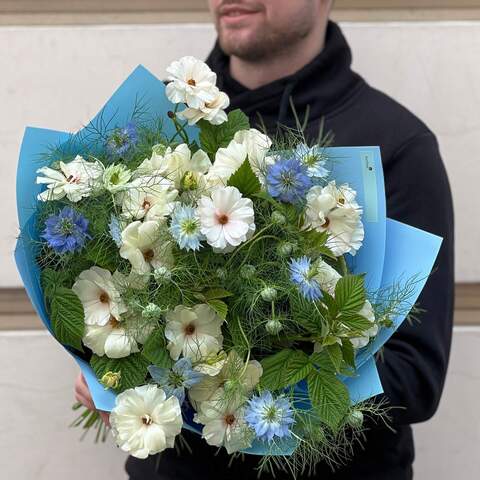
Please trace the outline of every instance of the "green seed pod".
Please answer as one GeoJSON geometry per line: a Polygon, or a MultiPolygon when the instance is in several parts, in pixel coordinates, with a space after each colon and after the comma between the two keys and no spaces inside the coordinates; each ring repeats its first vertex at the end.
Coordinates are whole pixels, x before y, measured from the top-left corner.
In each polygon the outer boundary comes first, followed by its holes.
{"type": "Polygon", "coordinates": [[[273,211],[271,215],[271,219],[274,224],[281,225],[285,225],[287,222],[286,217],[281,213],[277,211],[273,211]]]}
{"type": "Polygon", "coordinates": [[[150,303],[143,309],[142,313],[142,317],[146,319],[155,319],[160,317],[162,313],[162,309],[154,303],[150,303]]]}
{"type": "Polygon", "coordinates": [[[356,409],[352,410],[348,416],[347,420],[348,424],[352,426],[354,428],[361,428],[363,424],[364,419],[364,415],[363,414],[360,410],[356,409]]]}
{"type": "Polygon", "coordinates": [[[256,267],[250,264],[246,264],[241,267],[240,272],[240,276],[245,279],[250,279],[254,277],[256,273],[256,267]]]}
{"type": "Polygon", "coordinates": [[[275,288],[271,287],[265,287],[261,292],[260,294],[263,300],[267,302],[271,302],[275,300],[277,296],[277,291],[275,288]]]}
{"type": "Polygon", "coordinates": [[[283,328],[281,321],[277,318],[274,319],[271,319],[267,322],[265,327],[267,332],[271,335],[277,335],[283,328]]]}
{"type": "Polygon", "coordinates": [[[160,267],[154,270],[154,278],[158,285],[163,285],[169,282],[171,278],[171,271],[167,268],[163,266],[160,267]]]}

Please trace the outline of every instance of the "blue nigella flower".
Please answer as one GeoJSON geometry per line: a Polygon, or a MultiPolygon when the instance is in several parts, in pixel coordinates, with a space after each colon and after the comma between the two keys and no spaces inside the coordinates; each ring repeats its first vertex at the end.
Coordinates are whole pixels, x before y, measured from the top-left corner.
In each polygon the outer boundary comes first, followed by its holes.
{"type": "Polygon", "coordinates": [[[118,128],[113,131],[109,137],[106,143],[107,148],[112,155],[120,156],[124,154],[133,146],[138,142],[138,138],[137,129],[133,122],[129,122],[126,126],[122,128],[118,128]]]}
{"type": "Polygon", "coordinates": [[[328,176],[329,172],[325,167],[326,160],[322,152],[320,147],[317,145],[310,147],[305,144],[301,144],[297,146],[294,152],[294,156],[299,159],[301,163],[307,167],[307,172],[310,177],[317,178],[324,178],[328,176]]]}
{"type": "Polygon", "coordinates": [[[268,168],[266,179],[268,191],[271,196],[287,203],[296,203],[302,201],[312,184],[312,182],[307,172],[307,169],[297,158],[293,157],[292,158],[282,159],[279,160],[268,168]]]}
{"type": "Polygon", "coordinates": [[[194,208],[186,205],[179,205],[174,211],[172,215],[171,224],[169,230],[172,235],[180,247],[180,248],[188,250],[199,250],[201,243],[204,237],[200,230],[200,222],[198,217],[194,208]]]}
{"type": "Polygon", "coordinates": [[[294,413],[288,399],[284,397],[278,397],[275,399],[270,391],[265,391],[259,396],[255,396],[250,399],[246,408],[244,417],[247,424],[254,429],[257,437],[261,440],[271,441],[275,435],[280,438],[291,436],[290,426],[294,423],[294,413]]]}
{"type": "Polygon", "coordinates": [[[319,299],[322,295],[320,285],[316,279],[314,278],[316,274],[316,270],[312,267],[310,258],[304,256],[297,259],[290,259],[290,277],[293,283],[295,283],[305,298],[312,301],[319,299]]]}
{"type": "Polygon", "coordinates": [[[167,397],[174,396],[178,398],[180,404],[182,404],[185,398],[185,389],[188,389],[199,382],[205,376],[201,373],[194,370],[193,371],[191,359],[187,358],[181,358],[175,363],[171,369],[163,368],[153,365],[148,366],[148,370],[153,380],[164,390],[167,397]]]}
{"type": "Polygon", "coordinates": [[[89,222],[85,217],[71,207],[66,206],[60,211],[58,215],[50,215],[45,222],[45,228],[41,237],[45,239],[50,247],[58,253],[63,254],[69,252],[73,252],[77,250],[81,250],[84,246],[86,241],[91,238],[87,231],[89,222]]]}
{"type": "Polygon", "coordinates": [[[109,228],[109,232],[111,237],[119,249],[122,245],[122,239],[121,235],[122,231],[118,218],[116,217],[112,214],[111,217],[110,223],[108,224],[109,228]]]}

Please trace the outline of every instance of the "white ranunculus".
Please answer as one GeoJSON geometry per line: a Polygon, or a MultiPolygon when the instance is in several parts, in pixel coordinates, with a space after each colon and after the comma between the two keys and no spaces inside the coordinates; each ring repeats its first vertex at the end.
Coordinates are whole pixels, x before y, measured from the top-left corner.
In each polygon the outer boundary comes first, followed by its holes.
{"type": "Polygon", "coordinates": [[[228,118],[225,110],[229,105],[230,101],[228,96],[223,92],[221,92],[216,86],[213,90],[215,96],[214,100],[207,102],[201,108],[194,108],[188,107],[177,114],[179,118],[187,120],[189,125],[195,125],[199,120],[203,119],[214,125],[218,125],[227,121],[228,118]]]}
{"type": "Polygon", "coordinates": [[[130,183],[122,194],[122,214],[125,218],[144,219],[148,221],[153,220],[162,220],[173,211],[178,192],[174,187],[173,182],[156,174],[155,176],[145,176],[137,178],[130,183]]]}
{"type": "Polygon", "coordinates": [[[90,195],[101,185],[104,168],[100,161],[89,162],[85,160],[78,154],[74,160],[67,163],[59,162],[60,170],[56,170],[49,167],[42,167],[36,171],[43,176],[38,176],[36,180],[37,184],[46,184],[48,188],[37,196],[40,201],[57,200],[67,197],[70,201],[75,203],[90,195]]]}
{"type": "Polygon", "coordinates": [[[245,423],[244,416],[244,409],[241,403],[234,401],[226,402],[223,393],[220,389],[215,396],[210,400],[201,403],[199,412],[194,417],[194,421],[204,425],[202,431],[202,436],[209,445],[220,447],[224,446],[229,454],[236,452],[249,447],[253,438],[253,434],[245,423]]]}
{"type": "Polygon", "coordinates": [[[168,341],[167,348],[172,359],[177,360],[182,353],[184,357],[192,359],[192,361],[200,361],[204,358],[207,358],[219,352],[222,347],[223,338],[221,330],[221,326],[224,321],[208,304],[200,304],[190,308],[180,305],[166,315],[165,337],[168,341]]]}
{"type": "Polygon", "coordinates": [[[307,205],[305,213],[305,228],[312,228],[320,232],[329,231],[329,236],[326,245],[330,248],[335,256],[339,256],[348,253],[355,255],[356,251],[361,247],[364,236],[364,231],[361,219],[362,209],[355,200],[356,192],[346,185],[337,187],[334,180],[324,187],[315,186],[310,189],[307,195],[307,205]]]}
{"type": "Polygon", "coordinates": [[[203,196],[199,199],[197,210],[201,226],[201,231],[207,239],[207,243],[219,251],[228,251],[246,241],[255,230],[253,203],[250,199],[243,197],[237,188],[230,186],[216,188],[209,197],[203,196]]]}
{"type": "Polygon", "coordinates": [[[90,269],[81,272],[74,284],[72,289],[79,298],[84,308],[85,322],[88,325],[106,326],[111,317],[118,318],[127,310],[122,300],[111,273],[107,270],[93,265],[90,269]]]}
{"type": "Polygon", "coordinates": [[[253,171],[263,181],[266,175],[267,167],[275,162],[272,157],[266,156],[272,144],[272,140],[268,136],[253,128],[247,130],[241,130],[237,132],[234,137],[234,141],[243,145],[246,149],[249,161],[253,171]]]}
{"type": "Polygon", "coordinates": [[[197,150],[193,155],[187,144],[180,144],[173,151],[169,146],[163,156],[157,155],[153,155],[151,161],[152,168],[173,182],[176,188],[180,188],[184,177],[187,172],[193,172],[201,174],[205,174],[211,166],[211,162],[207,154],[202,150],[197,150]]]}
{"type": "Polygon", "coordinates": [[[145,459],[152,454],[156,454],[168,448],[173,448],[175,438],[181,431],[183,422],[179,400],[174,396],[166,397],[165,392],[155,385],[151,384],[126,390],[117,396],[115,406],[110,415],[110,421],[112,428],[112,433],[117,444],[122,450],[137,458],[145,459]]]}
{"type": "Polygon", "coordinates": [[[129,224],[122,232],[122,245],[119,252],[121,257],[126,259],[131,263],[133,272],[140,275],[150,274],[152,268],[156,269],[164,266],[169,267],[173,264],[173,259],[171,249],[171,244],[162,233],[162,227],[155,221],[146,221],[144,222],[136,221],[129,224]]]}
{"type": "Polygon", "coordinates": [[[350,339],[355,349],[364,348],[369,342],[371,337],[375,337],[378,333],[378,326],[375,320],[375,316],[373,308],[370,302],[366,300],[362,308],[358,313],[360,315],[364,317],[372,323],[372,325],[369,329],[365,331],[363,336],[359,337],[351,338],[350,339]]]}
{"type": "Polygon", "coordinates": [[[213,376],[209,375],[205,375],[200,382],[192,386],[189,390],[189,396],[192,401],[198,404],[205,401],[211,400],[217,390],[223,387],[228,380],[233,379],[239,379],[241,385],[244,391],[239,393],[246,395],[252,391],[258,383],[263,372],[263,368],[259,362],[255,360],[250,360],[244,371],[245,364],[239,355],[233,349],[229,354],[220,371],[217,375],[213,376]],[[242,377],[239,376],[243,372],[242,377]]]}
{"type": "Polygon", "coordinates": [[[315,267],[317,272],[314,277],[322,289],[328,293],[333,296],[335,292],[335,287],[337,283],[341,276],[336,270],[324,261],[320,260],[321,261],[316,262],[315,267]]]}
{"type": "Polygon", "coordinates": [[[185,56],[176,61],[172,62],[167,68],[168,78],[169,82],[166,87],[166,94],[168,99],[174,104],[181,103],[186,103],[189,108],[202,109],[206,103],[213,102],[216,97],[216,74],[203,62],[191,56],[185,56]]]}

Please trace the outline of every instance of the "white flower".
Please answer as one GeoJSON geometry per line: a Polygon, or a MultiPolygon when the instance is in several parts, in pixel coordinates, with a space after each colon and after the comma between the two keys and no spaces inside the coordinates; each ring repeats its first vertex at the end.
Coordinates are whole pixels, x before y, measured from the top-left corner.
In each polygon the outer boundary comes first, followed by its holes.
{"type": "Polygon", "coordinates": [[[121,257],[126,259],[131,263],[133,272],[142,275],[149,274],[152,268],[156,269],[165,266],[172,266],[172,261],[171,242],[165,240],[161,227],[156,221],[146,221],[144,222],[136,221],[129,224],[122,232],[122,245],[119,252],[121,257]]]}
{"type": "Polygon", "coordinates": [[[369,342],[371,337],[375,337],[378,332],[378,326],[375,322],[375,317],[372,305],[367,299],[358,314],[370,321],[372,325],[369,329],[365,331],[363,336],[360,337],[350,338],[354,348],[357,349],[365,347],[369,342]]]}
{"type": "Polygon", "coordinates": [[[154,329],[154,325],[140,317],[128,317],[126,321],[120,321],[116,318],[111,316],[107,324],[103,326],[95,325],[86,325],[83,339],[83,343],[97,355],[101,356],[105,355],[110,358],[122,358],[139,351],[138,344],[143,344],[154,329]]]}
{"type": "Polygon", "coordinates": [[[86,325],[83,340],[83,344],[92,350],[94,354],[101,356],[105,355],[110,358],[122,358],[139,351],[137,343],[133,337],[126,332],[122,322],[120,322],[112,316],[107,324],[103,326],[95,325],[86,325]]]}
{"type": "Polygon", "coordinates": [[[126,308],[121,298],[112,276],[108,270],[93,265],[90,269],[82,271],[73,285],[72,289],[79,298],[84,308],[85,322],[88,325],[94,325],[103,326],[107,324],[112,316],[118,319],[122,313],[126,312],[126,308]]]}
{"type": "Polygon", "coordinates": [[[167,313],[166,317],[165,336],[168,341],[167,348],[172,359],[177,360],[182,352],[184,357],[191,358],[194,362],[208,357],[219,352],[222,346],[223,338],[221,330],[221,326],[224,321],[208,304],[199,304],[191,308],[179,305],[174,310],[167,313]]]}
{"type": "Polygon", "coordinates": [[[104,169],[103,165],[99,161],[91,162],[86,161],[79,154],[70,163],[59,162],[60,171],[47,167],[43,167],[37,170],[37,173],[42,174],[36,180],[37,184],[46,184],[48,188],[37,196],[40,201],[57,200],[67,197],[71,202],[78,202],[83,198],[88,196],[100,185],[104,169]]]}
{"type": "Polygon", "coordinates": [[[219,187],[212,192],[211,197],[204,196],[199,199],[197,211],[200,219],[201,231],[205,236],[208,244],[220,251],[225,251],[234,248],[244,242],[255,231],[253,203],[249,198],[243,198],[237,187],[227,186],[229,187],[219,187]]]}
{"type": "Polygon", "coordinates": [[[230,177],[243,163],[248,158],[253,171],[263,183],[268,165],[274,164],[274,157],[267,157],[266,155],[272,143],[269,137],[254,129],[237,131],[234,138],[226,148],[219,148],[215,156],[215,161],[207,174],[207,178],[212,184],[225,185],[230,177]]]}
{"type": "Polygon", "coordinates": [[[253,128],[246,130],[241,130],[236,133],[233,140],[243,145],[246,149],[249,161],[253,171],[260,179],[264,179],[268,165],[274,164],[274,159],[271,157],[267,157],[267,153],[272,145],[272,141],[268,136],[253,128]]]}
{"type": "Polygon", "coordinates": [[[129,169],[122,164],[113,164],[106,168],[103,174],[103,182],[104,186],[109,192],[114,193],[118,192],[124,189],[126,185],[130,179],[132,174],[129,169]]]}
{"type": "Polygon", "coordinates": [[[192,172],[199,174],[203,174],[207,172],[211,166],[211,162],[207,154],[202,150],[197,150],[193,155],[187,144],[180,144],[173,150],[169,147],[161,154],[153,153],[151,158],[143,162],[139,169],[141,171],[163,176],[174,184],[176,188],[182,187],[182,181],[187,173],[192,172]]]}
{"type": "Polygon", "coordinates": [[[128,186],[125,192],[122,193],[122,210],[124,217],[129,218],[151,220],[162,220],[173,211],[178,193],[173,187],[173,182],[159,176],[143,176],[132,181],[128,186]]]}
{"type": "Polygon", "coordinates": [[[314,229],[320,232],[326,231],[330,234],[326,244],[332,251],[335,256],[339,256],[348,253],[355,255],[356,251],[361,247],[364,236],[364,231],[361,219],[362,209],[355,200],[356,192],[346,185],[337,187],[334,180],[324,187],[315,186],[310,189],[307,195],[307,205],[305,213],[305,227],[314,229]]]}
{"type": "Polygon", "coordinates": [[[203,108],[206,103],[213,102],[216,97],[215,85],[216,81],[216,74],[203,62],[191,56],[186,56],[176,61],[172,62],[166,70],[169,74],[168,79],[170,82],[166,87],[166,94],[168,99],[173,103],[185,103],[191,108],[199,109],[203,108]]]}
{"type": "Polygon", "coordinates": [[[200,382],[196,384],[189,389],[189,396],[192,401],[198,403],[211,400],[217,390],[225,385],[228,380],[239,378],[240,384],[243,390],[242,394],[247,395],[253,390],[258,383],[263,372],[262,366],[257,360],[250,360],[246,368],[244,363],[240,356],[233,350],[229,354],[220,371],[217,375],[213,376],[209,375],[205,375],[200,382]]]}
{"type": "Polygon", "coordinates": [[[222,392],[218,391],[217,393],[211,400],[201,403],[200,410],[194,417],[195,422],[203,424],[202,436],[208,444],[219,447],[224,446],[229,454],[236,452],[249,447],[253,438],[253,434],[244,421],[244,407],[237,401],[233,401],[227,402],[224,398],[222,392]]]}
{"type": "Polygon", "coordinates": [[[113,435],[118,446],[124,451],[137,458],[145,459],[151,454],[156,454],[168,448],[173,448],[175,438],[181,431],[183,421],[179,402],[175,396],[166,397],[165,392],[155,385],[150,384],[127,390],[117,396],[116,405],[109,416],[113,435]]]}
{"type": "Polygon", "coordinates": [[[232,140],[226,148],[219,148],[215,155],[215,160],[207,175],[207,179],[210,183],[220,185],[226,185],[227,181],[230,177],[243,163],[247,157],[247,148],[242,144],[232,140]]]}
{"type": "Polygon", "coordinates": [[[335,287],[337,283],[341,276],[336,270],[324,261],[322,260],[315,263],[316,272],[317,272],[314,278],[318,283],[320,285],[321,289],[333,296],[335,292],[335,287]]]}
{"type": "Polygon", "coordinates": [[[213,87],[213,93],[215,96],[214,100],[207,102],[200,108],[194,108],[188,107],[177,114],[179,118],[187,120],[189,125],[195,125],[199,120],[203,119],[214,125],[218,125],[227,121],[228,118],[225,109],[230,105],[229,97],[224,92],[220,91],[217,87],[213,87]]]}

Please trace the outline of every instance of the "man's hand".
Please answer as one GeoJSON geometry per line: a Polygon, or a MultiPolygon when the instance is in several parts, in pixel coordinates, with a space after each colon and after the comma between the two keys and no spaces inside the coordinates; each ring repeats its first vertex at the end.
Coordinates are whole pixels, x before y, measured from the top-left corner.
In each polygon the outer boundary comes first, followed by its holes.
{"type": "MultiPolygon", "coordinates": [[[[95,411],[97,410],[93,402],[88,386],[82,373],[79,373],[75,381],[75,397],[77,401],[81,403],[90,410],[95,411]]],[[[110,426],[109,417],[109,413],[104,411],[98,411],[105,425],[110,426]]]]}

